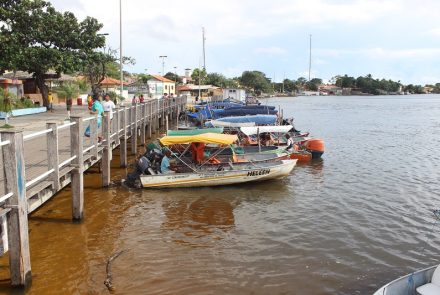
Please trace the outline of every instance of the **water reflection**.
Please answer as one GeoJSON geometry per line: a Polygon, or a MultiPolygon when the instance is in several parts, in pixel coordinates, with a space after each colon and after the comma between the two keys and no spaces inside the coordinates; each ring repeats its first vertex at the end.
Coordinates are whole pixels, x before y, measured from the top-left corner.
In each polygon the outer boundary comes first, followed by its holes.
{"type": "Polygon", "coordinates": [[[214,240],[220,240],[224,238],[226,233],[235,227],[235,220],[233,210],[237,205],[237,201],[216,197],[205,196],[197,198],[178,198],[171,200],[163,201],[162,206],[166,218],[161,227],[163,230],[173,232],[173,237],[175,242],[181,244],[186,244],[195,247],[206,247],[214,240]]]}

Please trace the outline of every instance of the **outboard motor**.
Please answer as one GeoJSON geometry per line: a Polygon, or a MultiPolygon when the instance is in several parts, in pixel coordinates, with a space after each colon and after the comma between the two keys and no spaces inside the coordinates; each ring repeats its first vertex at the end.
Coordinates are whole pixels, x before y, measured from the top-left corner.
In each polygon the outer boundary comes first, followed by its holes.
{"type": "Polygon", "coordinates": [[[127,179],[125,180],[125,184],[132,187],[137,187],[138,185],[139,176],[146,173],[149,168],[150,168],[151,164],[150,160],[149,160],[144,156],[143,156],[138,159],[136,163],[135,170],[131,173],[127,174],[127,179]]]}

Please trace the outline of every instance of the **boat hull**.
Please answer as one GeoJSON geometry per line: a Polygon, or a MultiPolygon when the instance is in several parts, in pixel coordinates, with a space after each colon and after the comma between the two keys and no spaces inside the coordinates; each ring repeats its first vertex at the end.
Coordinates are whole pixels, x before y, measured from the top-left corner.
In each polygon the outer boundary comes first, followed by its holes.
{"type": "Polygon", "coordinates": [[[281,178],[286,176],[292,171],[296,164],[297,160],[283,160],[275,164],[262,165],[258,167],[250,167],[247,169],[229,170],[221,171],[206,171],[194,173],[180,173],[151,175],[141,175],[140,178],[141,183],[144,188],[165,188],[215,186],[228,185],[281,178]]]}
{"type": "Polygon", "coordinates": [[[399,278],[385,285],[375,292],[373,295],[397,295],[416,294],[415,289],[420,286],[430,282],[435,269],[439,265],[437,265],[421,270],[415,272],[399,278]]]}

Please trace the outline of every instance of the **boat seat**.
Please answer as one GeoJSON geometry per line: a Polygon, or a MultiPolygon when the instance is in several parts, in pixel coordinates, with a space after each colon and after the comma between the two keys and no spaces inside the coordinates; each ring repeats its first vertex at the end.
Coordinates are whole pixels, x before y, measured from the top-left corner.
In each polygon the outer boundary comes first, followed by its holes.
{"type": "Polygon", "coordinates": [[[435,270],[432,276],[431,282],[427,284],[421,286],[416,289],[417,293],[417,294],[424,295],[439,295],[440,293],[440,264],[435,270]]]}

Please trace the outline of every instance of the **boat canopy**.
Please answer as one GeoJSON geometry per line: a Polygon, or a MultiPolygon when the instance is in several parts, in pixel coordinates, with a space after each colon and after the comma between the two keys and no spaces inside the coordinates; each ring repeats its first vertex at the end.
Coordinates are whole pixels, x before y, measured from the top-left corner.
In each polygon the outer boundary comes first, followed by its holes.
{"type": "Polygon", "coordinates": [[[291,125],[282,125],[278,126],[263,126],[245,127],[241,127],[240,130],[242,132],[247,136],[254,135],[258,133],[287,133],[294,127],[291,125]]]}
{"type": "Polygon", "coordinates": [[[166,136],[160,139],[161,144],[166,146],[176,144],[186,144],[196,142],[210,144],[220,144],[218,145],[227,144],[231,144],[237,141],[238,139],[237,135],[222,134],[212,133],[204,133],[206,134],[201,134],[189,136],[166,136]]]}
{"type": "Polygon", "coordinates": [[[219,134],[223,133],[223,127],[219,128],[209,128],[201,129],[181,130],[168,130],[167,132],[167,136],[189,136],[202,134],[209,133],[215,133],[219,134]]]}

